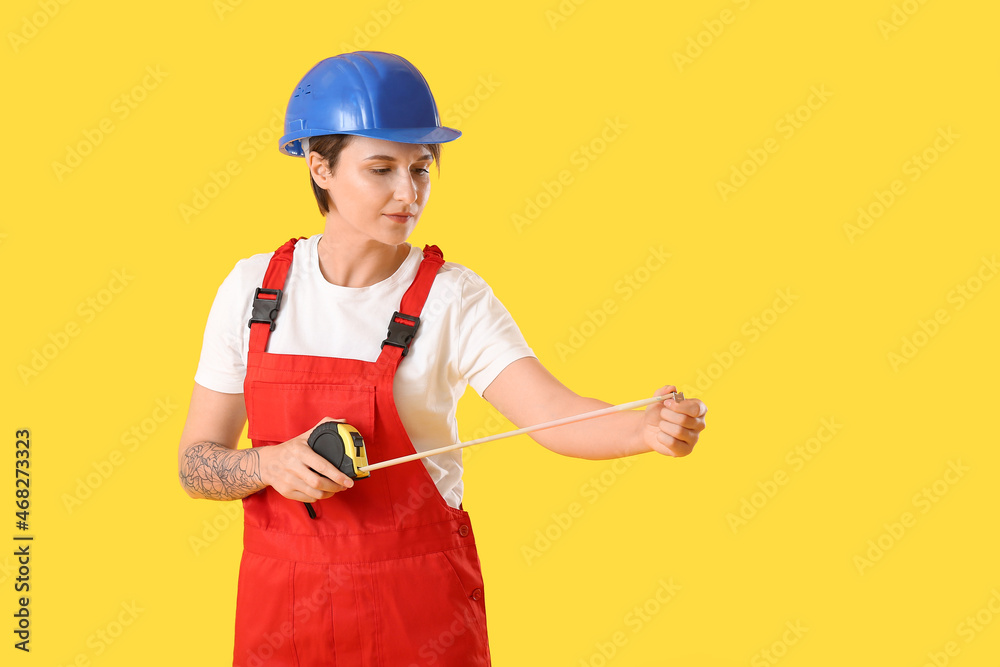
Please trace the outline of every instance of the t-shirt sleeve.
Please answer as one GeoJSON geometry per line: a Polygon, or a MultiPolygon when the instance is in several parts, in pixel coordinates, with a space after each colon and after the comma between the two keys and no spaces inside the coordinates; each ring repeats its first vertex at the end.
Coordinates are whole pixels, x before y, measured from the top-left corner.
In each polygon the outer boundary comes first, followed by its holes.
{"type": "Polygon", "coordinates": [[[194,379],[197,384],[217,392],[234,394],[243,393],[243,385],[246,371],[244,357],[244,339],[243,335],[252,298],[253,288],[247,286],[250,281],[248,260],[240,260],[220,286],[207,319],[199,363],[194,379]]]}
{"type": "Polygon", "coordinates": [[[462,375],[480,396],[507,365],[521,358],[535,356],[510,314],[483,279],[471,270],[464,277],[462,292],[462,315],[459,334],[459,370],[462,375]]]}

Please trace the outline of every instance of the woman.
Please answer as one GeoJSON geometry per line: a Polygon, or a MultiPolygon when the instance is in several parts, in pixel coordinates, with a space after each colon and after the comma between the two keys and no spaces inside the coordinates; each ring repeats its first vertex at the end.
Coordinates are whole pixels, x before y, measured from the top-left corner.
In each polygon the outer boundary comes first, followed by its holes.
{"type": "MultiPolygon", "coordinates": [[[[238,592],[234,665],[490,665],[483,586],[469,515],[462,509],[461,453],[457,451],[380,470],[353,481],[307,445],[309,434],[319,423],[340,419],[359,429],[373,463],[458,441],[455,408],[468,383],[516,425],[528,425],[609,405],[579,396],[562,385],[536,359],[511,318],[482,279],[465,267],[445,261],[436,246],[418,250],[407,243],[429,197],[429,167],[439,164],[440,144],[460,137],[459,131],[441,127],[434,98],[421,74],[406,60],[386,53],[360,52],[323,60],[304,77],[290,99],[280,151],[305,158],[324,223],[323,233],[239,262],[219,290],[211,312],[179,454],[180,481],[191,497],[244,501],[244,547],[238,592]],[[246,420],[253,449],[236,449],[246,420]]],[[[603,460],[651,451],[674,456],[688,455],[705,425],[705,404],[692,398],[534,434],[535,440],[556,453],[603,460]]]]}

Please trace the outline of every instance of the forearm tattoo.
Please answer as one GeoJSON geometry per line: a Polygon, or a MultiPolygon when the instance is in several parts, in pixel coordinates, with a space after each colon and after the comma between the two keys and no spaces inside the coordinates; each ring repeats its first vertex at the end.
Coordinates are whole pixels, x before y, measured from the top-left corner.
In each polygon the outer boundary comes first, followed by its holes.
{"type": "Polygon", "coordinates": [[[179,474],[182,485],[204,498],[219,500],[229,500],[242,498],[265,487],[261,480],[259,452],[253,449],[234,450],[213,442],[201,442],[188,447],[184,454],[179,474]]]}

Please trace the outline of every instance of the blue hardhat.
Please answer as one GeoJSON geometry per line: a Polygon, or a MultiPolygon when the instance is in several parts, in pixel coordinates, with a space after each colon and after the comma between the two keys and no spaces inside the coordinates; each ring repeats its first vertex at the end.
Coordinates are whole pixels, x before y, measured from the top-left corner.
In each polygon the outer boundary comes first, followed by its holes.
{"type": "Polygon", "coordinates": [[[458,130],[442,127],[434,98],[424,77],[412,64],[400,56],[381,52],[359,51],[328,58],[315,65],[301,80],[290,98],[285,117],[285,133],[279,141],[279,150],[286,155],[304,156],[300,139],[331,134],[349,134],[406,143],[421,144],[442,143],[456,140],[462,134],[458,130]]]}

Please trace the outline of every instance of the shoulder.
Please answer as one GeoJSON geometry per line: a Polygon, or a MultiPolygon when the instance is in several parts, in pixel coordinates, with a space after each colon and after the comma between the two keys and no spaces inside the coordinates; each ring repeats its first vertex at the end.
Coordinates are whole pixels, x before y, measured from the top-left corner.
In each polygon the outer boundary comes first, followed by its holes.
{"type": "Polygon", "coordinates": [[[236,298],[240,294],[252,294],[254,289],[260,286],[270,260],[274,252],[254,255],[237,261],[219,288],[219,295],[224,295],[228,298],[236,298]]]}
{"type": "MultiPolygon", "coordinates": [[[[275,251],[255,254],[237,261],[225,280],[220,290],[224,288],[233,292],[248,292],[252,294],[254,289],[261,286],[266,271],[275,251]]],[[[315,246],[317,236],[299,240],[295,247],[293,258],[293,267],[304,263],[310,252],[310,245],[315,246]]]]}
{"type": "Polygon", "coordinates": [[[461,264],[447,260],[438,271],[438,279],[459,282],[465,282],[474,281],[481,282],[482,278],[471,269],[461,264]]]}
{"type": "Polygon", "coordinates": [[[466,302],[471,298],[478,294],[491,291],[489,286],[481,276],[467,266],[447,260],[438,271],[432,292],[448,297],[460,303],[466,302]]]}
{"type": "Polygon", "coordinates": [[[437,279],[462,284],[467,284],[486,285],[486,281],[476,272],[464,264],[446,259],[437,274],[437,279]]]}

